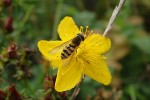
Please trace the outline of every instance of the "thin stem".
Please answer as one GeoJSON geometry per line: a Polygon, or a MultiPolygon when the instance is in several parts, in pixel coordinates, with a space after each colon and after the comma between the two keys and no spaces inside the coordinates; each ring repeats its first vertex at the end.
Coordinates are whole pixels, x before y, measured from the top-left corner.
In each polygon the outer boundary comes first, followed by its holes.
{"type": "Polygon", "coordinates": [[[112,25],[117,16],[120,11],[126,0],[120,0],[119,5],[115,7],[115,8],[110,19],[108,24],[103,34],[103,36],[107,36],[106,35],[112,27],[112,25]]]}
{"type": "Polygon", "coordinates": [[[52,39],[55,39],[53,40],[57,39],[57,28],[61,15],[61,10],[63,2],[63,0],[58,0],[58,2],[56,10],[55,18],[54,19],[54,23],[52,35],[52,39]]]}
{"type": "Polygon", "coordinates": [[[84,76],[79,83],[78,83],[73,92],[70,98],[70,100],[74,100],[75,98],[78,94],[80,90],[80,86],[84,78],[84,76]]]}

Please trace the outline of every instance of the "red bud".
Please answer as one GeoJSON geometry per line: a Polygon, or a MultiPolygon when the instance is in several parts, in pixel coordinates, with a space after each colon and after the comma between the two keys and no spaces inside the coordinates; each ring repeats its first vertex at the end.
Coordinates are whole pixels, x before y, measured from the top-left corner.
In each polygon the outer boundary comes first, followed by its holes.
{"type": "Polygon", "coordinates": [[[17,48],[16,44],[11,44],[8,48],[7,52],[8,54],[8,58],[11,58],[9,59],[13,58],[17,58],[17,48]]]}
{"type": "Polygon", "coordinates": [[[10,96],[9,94],[9,100],[22,100],[21,97],[21,96],[18,92],[15,87],[15,84],[14,84],[9,87],[9,92],[10,96]]]}
{"type": "Polygon", "coordinates": [[[63,98],[67,96],[67,95],[65,91],[63,92],[59,92],[58,94],[63,98]]]}
{"type": "Polygon", "coordinates": [[[14,18],[10,17],[6,20],[5,25],[4,27],[7,32],[12,32],[13,30],[13,19],[14,18]]]}
{"type": "Polygon", "coordinates": [[[0,90],[0,100],[5,100],[7,95],[4,91],[0,90]]]}
{"type": "Polygon", "coordinates": [[[7,7],[11,5],[12,1],[13,0],[3,0],[4,5],[7,7]]]}
{"type": "Polygon", "coordinates": [[[54,82],[51,77],[47,75],[46,77],[45,75],[44,81],[43,85],[44,84],[45,91],[46,90],[48,90],[50,88],[54,88],[54,82]]]}

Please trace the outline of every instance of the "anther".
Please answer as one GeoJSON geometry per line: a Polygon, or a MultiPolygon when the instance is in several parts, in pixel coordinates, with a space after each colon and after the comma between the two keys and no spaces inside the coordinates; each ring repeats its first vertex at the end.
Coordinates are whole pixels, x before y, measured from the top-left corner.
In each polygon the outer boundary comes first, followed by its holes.
{"type": "Polygon", "coordinates": [[[93,32],[93,30],[91,30],[90,33],[91,35],[93,32]]]}
{"type": "Polygon", "coordinates": [[[87,26],[86,25],[86,29],[85,33],[87,33],[89,27],[87,26]]]}
{"type": "Polygon", "coordinates": [[[83,32],[83,26],[80,26],[80,31],[83,32]]]}

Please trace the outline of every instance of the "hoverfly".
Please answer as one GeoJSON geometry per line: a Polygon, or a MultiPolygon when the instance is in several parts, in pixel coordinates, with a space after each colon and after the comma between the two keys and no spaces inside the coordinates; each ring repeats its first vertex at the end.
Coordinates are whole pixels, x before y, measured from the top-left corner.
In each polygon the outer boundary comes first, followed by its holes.
{"type": "Polygon", "coordinates": [[[69,44],[64,47],[62,52],[61,55],[61,59],[65,59],[69,57],[75,50],[80,44],[82,40],[83,42],[84,40],[84,34],[80,33],[78,33],[71,41],[69,44]]]}
{"type": "Polygon", "coordinates": [[[52,55],[57,53],[60,52],[61,58],[63,61],[64,64],[64,61],[68,63],[62,65],[67,66],[65,65],[69,64],[70,61],[73,55],[78,48],[82,41],[84,41],[91,32],[89,33],[90,32],[87,32],[83,33],[78,33],[75,37],[68,41],[50,50],[49,53],[52,55]]]}

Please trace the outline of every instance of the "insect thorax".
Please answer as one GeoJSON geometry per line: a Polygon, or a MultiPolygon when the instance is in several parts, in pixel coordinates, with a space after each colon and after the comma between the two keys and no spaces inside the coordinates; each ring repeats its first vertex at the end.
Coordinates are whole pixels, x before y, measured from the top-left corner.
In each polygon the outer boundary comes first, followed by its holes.
{"type": "Polygon", "coordinates": [[[81,41],[84,41],[84,35],[80,33],[81,34],[77,34],[76,37],[73,38],[71,42],[67,45],[65,47],[63,50],[63,52],[61,54],[61,58],[64,59],[68,58],[74,51],[76,47],[78,47],[80,45],[81,41]]]}
{"type": "Polygon", "coordinates": [[[79,46],[82,40],[83,42],[84,40],[84,35],[81,33],[80,33],[76,35],[77,36],[72,39],[72,43],[73,43],[77,46],[79,46]]]}

